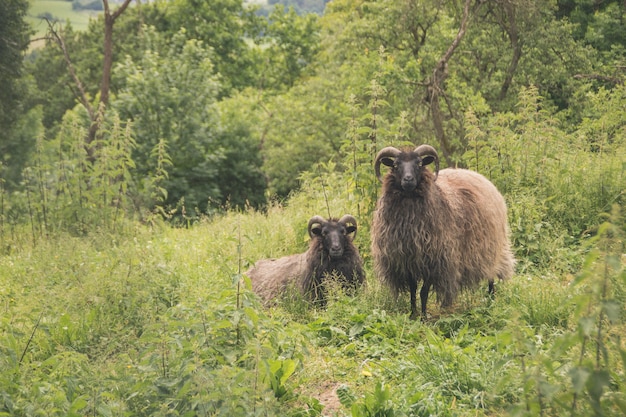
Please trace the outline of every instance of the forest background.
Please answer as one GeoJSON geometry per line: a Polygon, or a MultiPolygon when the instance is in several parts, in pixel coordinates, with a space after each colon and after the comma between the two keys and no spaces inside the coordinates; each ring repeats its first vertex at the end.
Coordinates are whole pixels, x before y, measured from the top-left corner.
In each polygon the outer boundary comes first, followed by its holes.
{"type": "Polygon", "coordinates": [[[243,2],[236,0],[79,1],[52,1],[49,11],[32,17],[29,11],[39,1],[2,0],[0,4],[0,283],[0,415],[346,415],[357,416],[443,415],[624,415],[626,411],[626,349],[624,340],[626,295],[623,204],[626,185],[626,3],[622,1],[570,0],[363,0],[243,2]],[[493,181],[507,199],[512,242],[518,262],[515,278],[499,287],[495,300],[484,299],[481,291],[467,294],[451,311],[437,311],[424,323],[407,320],[407,298],[394,299],[375,279],[369,254],[369,226],[379,188],[372,169],[373,156],[384,146],[416,145],[429,142],[439,151],[443,165],[476,169],[493,181]],[[294,297],[269,310],[262,309],[243,272],[254,260],[305,251],[307,219],[316,214],[336,217],[351,212],[360,223],[356,241],[368,271],[367,286],[354,297],[334,293],[325,309],[294,297]],[[71,9],[101,8],[79,31],[62,16],[71,9]]]}

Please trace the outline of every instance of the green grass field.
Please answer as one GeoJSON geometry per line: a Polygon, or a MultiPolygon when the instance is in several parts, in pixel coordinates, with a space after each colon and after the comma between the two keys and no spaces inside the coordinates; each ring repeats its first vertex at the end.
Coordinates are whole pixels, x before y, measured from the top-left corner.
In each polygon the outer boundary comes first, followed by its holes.
{"type": "Polygon", "coordinates": [[[41,16],[50,16],[54,19],[64,24],[69,21],[73,28],[78,31],[85,30],[89,22],[89,19],[97,15],[97,13],[86,11],[76,11],[72,10],[72,2],[57,0],[32,0],[28,15],[26,19],[31,25],[35,31],[34,40],[44,36],[48,28],[47,23],[41,16]]]}
{"type": "Polygon", "coordinates": [[[426,322],[408,320],[408,296],[395,300],[373,277],[366,234],[357,241],[365,257],[368,276],[367,285],[353,298],[332,290],[327,309],[313,308],[296,296],[270,309],[263,308],[241,274],[256,259],[304,251],[306,247],[306,223],[310,214],[324,209],[303,199],[287,207],[273,207],[267,212],[229,213],[187,228],[155,227],[129,223],[114,233],[103,231],[80,237],[64,235],[31,241],[32,231],[3,229],[3,254],[0,258],[0,411],[15,411],[15,415],[28,415],[28,409],[55,415],[96,415],[353,416],[423,416],[588,415],[596,404],[606,416],[622,414],[624,401],[623,321],[594,309],[612,303],[601,295],[602,284],[624,289],[623,263],[606,266],[602,253],[591,259],[574,287],[569,276],[524,274],[498,286],[494,301],[486,297],[486,287],[462,296],[450,311],[439,311],[434,299],[429,307],[433,316],[426,322]],[[596,341],[602,342],[601,360],[595,361],[596,341]],[[594,401],[594,385],[604,390],[594,401]]]}
{"type": "MultiPolygon", "coordinates": [[[[523,168],[529,178],[541,178],[537,186],[514,186],[515,170],[503,172],[514,248],[518,263],[515,277],[497,285],[494,299],[487,295],[487,284],[458,298],[452,308],[442,311],[431,296],[426,320],[410,321],[408,293],[395,298],[374,276],[370,247],[371,215],[380,186],[370,172],[355,184],[354,173],[327,172],[302,174],[302,188],[282,204],[272,204],[265,211],[233,210],[194,220],[181,214],[172,225],[151,212],[138,212],[130,200],[113,203],[123,188],[111,178],[124,178],[116,161],[127,168],[122,141],[127,131],[112,123],[105,160],[96,160],[92,176],[84,176],[83,154],[61,155],[60,172],[53,176],[46,174],[53,164],[34,165],[31,185],[26,192],[0,196],[0,415],[127,416],[303,416],[398,417],[402,416],[477,417],[514,416],[626,416],[626,268],[624,219],[618,204],[598,203],[600,181],[611,202],[619,199],[624,189],[623,144],[601,155],[562,145],[558,164],[545,163],[543,151],[532,152],[536,134],[510,136],[520,161],[511,166],[523,168]],[[307,248],[307,222],[312,216],[353,214],[360,223],[355,242],[364,260],[368,284],[351,297],[330,286],[327,307],[320,308],[292,294],[268,309],[262,306],[243,273],[257,260],[302,252],[307,248]],[[599,221],[574,240],[560,222],[572,226],[593,209],[599,221]],[[58,189],[50,185],[50,178],[58,178],[58,189]]],[[[67,128],[64,139],[83,140],[84,130],[67,128]]],[[[59,158],[57,142],[50,157],[59,158]]]]}

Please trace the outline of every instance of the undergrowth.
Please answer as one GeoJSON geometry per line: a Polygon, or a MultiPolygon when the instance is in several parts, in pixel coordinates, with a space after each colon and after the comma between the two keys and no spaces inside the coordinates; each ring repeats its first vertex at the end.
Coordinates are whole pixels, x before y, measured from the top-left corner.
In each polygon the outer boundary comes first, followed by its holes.
{"type": "MultiPolygon", "coordinates": [[[[497,285],[495,298],[488,297],[486,286],[460,296],[453,308],[443,311],[433,304],[429,321],[410,321],[407,294],[396,298],[373,277],[369,245],[369,224],[379,189],[370,164],[374,154],[383,144],[404,145],[405,120],[385,121],[380,110],[383,87],[372,82],[366,117],[356,102],[343,147],[344,159],[328,161],[302,177],[303,187],[284,204],[271,204],[264,210],[226,211],[192,223],[183,217],[177,229],[165,221],[172,215],[155,209],[138,215],[129,179],[131,136],[119,120],[111,120],[97,147],[98,163],[91,163],[77,141],[85,133],[70,113],[63,128],[68,133],[48,142],[41,139],[23,191],[9,195],[0,187],[0,415],[124,416],[128,415],[337,416],[620,416],[626,413],[626,351],[623,340],[626,291],[623,214],[619,211],[624,189],[623,137],[590,144],[560,131],[542,109],[532,89],[522,93],[518,115],[498,115],[481,122],[469,116],[467,165],[488,175],[505,193],[510,209],[512,236],[519,264],[516,277],[497,285]],[[332,287],[324,309],[295,295],[266,310],[252,292],[245,271],[255,260],[303,252],[307,246],[306,223],[314,215],[339,217],[348,213],[356,216],[359,226],[355,242],[364,259],[367,284],[351,297],[332,287]]],[[[164,197],[158,183],[167,176],[167,148],[161,145],[152,155],[160,162],[145,198],[158,202],[164,197]]],[[[603,127],[582,125],[579,134],[603,127]]]]}

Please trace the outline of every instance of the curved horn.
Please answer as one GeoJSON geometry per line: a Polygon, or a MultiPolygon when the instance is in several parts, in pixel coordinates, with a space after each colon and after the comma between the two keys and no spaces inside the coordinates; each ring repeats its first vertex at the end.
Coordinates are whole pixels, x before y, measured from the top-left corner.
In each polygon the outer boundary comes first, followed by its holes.
{"type": "Polygon", "coordinates": [[[418,154],[422,159],[427,156],[433,158],[435,163],[435,181],[437,180],[439,168],[439,160],[437,151],[431,146],[426,144],[424,144],[415,148],[414,152],[418,154]]]}
{"type": "Polygon", "coordinates": [[[344,225],[351,224],[354,226],[354,233],[356,237],[357,226],[357,222],[355,218],[351,215],[349,214],[345,214],[338,222],[344,225]]]}
{"type": "Polygon", "coordinates": [[[309,221],[308,226],[308,233],[311,238],[315,237],[314,236],[312,232],[312,227],[314,224],[318,224],[323,225],[326,223],[326,220],[322,217],[318,215],[312,217],[309,221]]]}
{"type": "Polygon", "coordinates": [[[377,155],[375,161],[375,172],[378,180],[382,182],[380,171],[381,158],[386,157],[391,157],[395,158],[402,152],[395,147],[386,147],[380,150],[377,155]]]}

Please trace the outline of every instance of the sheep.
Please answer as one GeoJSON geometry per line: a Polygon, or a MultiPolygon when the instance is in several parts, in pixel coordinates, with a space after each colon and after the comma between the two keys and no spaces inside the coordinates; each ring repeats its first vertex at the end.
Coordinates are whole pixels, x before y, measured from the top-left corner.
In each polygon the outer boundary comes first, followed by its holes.
{"type": "Polygon", "coordinates": [[[340,219],[333,218],[326,220],[320,216],[313,216],[308,223],[308,231],[310,238],[309,248],[305,253],[295,254],[276,259],[265,259],[259,261],[245,273],[251,279],[253,291],[258,294],[266,305],[271,304],[273,300],[282,295],[288,286],[293,285],[299,292],[312,301],[324,304],[326,299],[323,290],[323,283],[330,276],[337,277],[342,287],[346,290],[350,291],[355,289],[363,283],[365,276],[361,257],[353,242],[357,229],[357,222],[353,216],[346,214],[340,219]]]}
{"type": "Polygon", "coordinates": [[[478,173],[465,169],[440,169],[437,151],[431,145],[421,145],[412,150],[387,147],[379,151],[375,160],[375,173],[382,185],[382,193],[376,204],[371,231],[371,249],[375,273],[397,296],[400,291],[410,291],[411,303],[411,319],[417,319],[416,294],[419,280],[423,282],[420,292],[421,314],[425,320],[427,300],[432,286],[442,307],[450,307],[461,289],[476,287],[482,279],[488,279],[490,295],[494,293],[494,277],[504,280],[513,276],[515,261],[510,246],[506,204],[504,198],[490,181],[478,173]],[[392,169],[381,179],[380,163],[392,169]],[[435,174],[425,167],[435,162],[435,174]]]}

